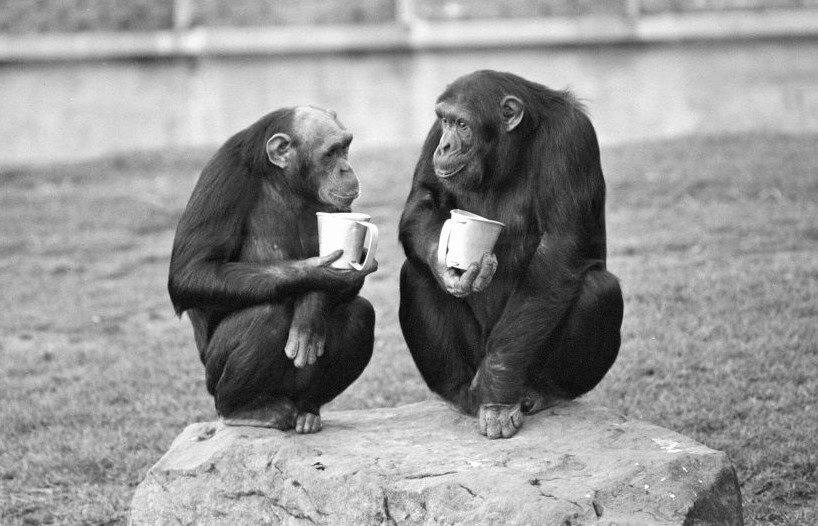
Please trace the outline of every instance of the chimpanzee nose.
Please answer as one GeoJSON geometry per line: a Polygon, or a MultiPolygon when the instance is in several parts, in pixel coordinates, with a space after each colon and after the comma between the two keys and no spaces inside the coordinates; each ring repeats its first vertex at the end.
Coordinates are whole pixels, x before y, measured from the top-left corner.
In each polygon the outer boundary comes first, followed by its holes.
{"type": "Polygon", "coordinates": [[[447,141],[441,141],[437,149],[436,154],[439,155],[445,155],[449,153],[452,148],[451,142],[447,141]]]}

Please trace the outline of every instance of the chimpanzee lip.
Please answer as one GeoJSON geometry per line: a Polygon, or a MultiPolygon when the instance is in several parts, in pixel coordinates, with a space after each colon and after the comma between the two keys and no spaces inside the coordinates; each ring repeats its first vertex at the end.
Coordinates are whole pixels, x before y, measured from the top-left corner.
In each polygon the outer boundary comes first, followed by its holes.
{"type": "Polygon", "coordinates": [[[434,170],[437,177],[442,178],[447,178],[452,176],[456,174],[462,170],[465,166],[465,164],[462,164],[452,169],[448,170],[436,167],[435,166],[434,170]]]}
{"type": "Polygon", "coordinates": [[[332,193],[331,191],[331,195],[341,199],[348,200],[346,199],[352,200],[356,199],[360,196],[360,192],[349,194],[344,194],[332,193]]]}

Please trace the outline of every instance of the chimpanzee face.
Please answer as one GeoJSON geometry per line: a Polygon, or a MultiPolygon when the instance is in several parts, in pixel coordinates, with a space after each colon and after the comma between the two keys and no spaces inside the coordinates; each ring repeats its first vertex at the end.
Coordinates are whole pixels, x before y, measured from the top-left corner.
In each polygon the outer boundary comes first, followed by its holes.
{"type": "Polygon", "coordinates": [[[520,122],[524,114],[523,103],[519,98],[507,95],[500,98],[492,105],[489,100],[480,105],[471,99],[466,86],[452,86],[438,101],[435,108],[442,136],[433,155],[434,172],[441,180],[456,179],[462,182],[480,182],[484,171],[484,162],[499,142],[503,141],[503,135],[512,132],[520,122]]]}
{"type": "Polygon", "coordinates": [[[474,130],[475,118],[466,108],[450,101],[441,101],[436,104],[435,110],[441,130],[441,138],[433,155],[433,162],[436,175],[440,178],[449,178],[459,173],[468,167],[471,168],[466,172],[474,172],[478,167],[480,158],[485,154],[479,150],[484,141],[477,141],[474,130]]]}
{"type": "Polygon", "coordinates": [[[352,202],[359,196],[359,181],[348,160],[349,149],[353,136],[338,120],[334,112],[312,107],[298,107],[295,111],[293,122],[293,137],[282,133],[275,134],[267,143],[268,156],[273,164],[285,169],[288,177],[292,177],[303,191],[320,202],[338,211],[349,211],[352,202]]]}
{"type": "Polygon", "coordinates": [[[309,107],[300,110],[296,115],[296,123],[302,123],[297,129],[304,129],[302,153],[308,160],[307,164],[310,168],[308,177],[317,183],[316,191],[320,201],[340,210],[349,210],[352,201],[359,196],[359,181],[348,160],[349,148],[354,136],[338,121],[334,112],[309,107]]]}

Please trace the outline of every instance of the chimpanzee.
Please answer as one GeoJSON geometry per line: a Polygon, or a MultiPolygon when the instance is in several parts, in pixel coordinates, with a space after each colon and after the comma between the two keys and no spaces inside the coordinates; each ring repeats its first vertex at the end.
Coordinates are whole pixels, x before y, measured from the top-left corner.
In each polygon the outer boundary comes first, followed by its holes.
{"type": "Polygon", "coordinates": [[[349,386],[362,372],[372,355],[375,312],[369,302],[357,295],[366,275],[376,270],[376,262],[361,270],[339,270],[329,265],[343,254],[339,251],[318,258],[316,211],[347,211],[359,193],[359,182],[347,159],[352,134],[343,127],[334,112],[307,106],[276,110],[228,139],[204,168],[178,224],[170,264],[169,293],[177,314],[188,313],[201,359],[205,366],[207,390],[214,396],[216,409],[227,425],[253,425],[311,433],[321,430],[319,409],[349,386]]]}
{"type": "Polygon", "coordinates": [[[490,438],[511,437],[521,426],[525,416],[560,400],[575,398],[596,386],[612,365],[619,351],[623,301],[617,278],[606,270],[605,189],[596,134],[581,105],[566,91],[556,91],[509,73],[478,71],[455,80],[438,98],[435,108],[437,119],[425,140],[399,227],[399,236],[407,257],[400,275],[400,325],[414,360],[429,388],[469,414],[478,414],[480,432],[490,438]],[[506,224],[493,251],[461,272],[438,262],[438,242],[442,225],[453,209],[462,209],[506,224]]]}

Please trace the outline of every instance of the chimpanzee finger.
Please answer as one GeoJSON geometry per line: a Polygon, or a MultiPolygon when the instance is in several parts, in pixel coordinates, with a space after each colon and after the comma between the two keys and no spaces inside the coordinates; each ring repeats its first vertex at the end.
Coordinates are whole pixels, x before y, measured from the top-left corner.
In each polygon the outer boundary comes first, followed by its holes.
{"type": "Polygon", "coordinates": [[[298,350],[298,335],[295,330],[291,329],[289,333],[288,339],[285,345],[285,354],[288,358],[293,359],[296,357],[298,350]]]}
{"type": "Polygon", "coordinates": [[[316,266],[328,266],[332,263],[341,258],[344,250],[340,249],[324,256],[320,256],[313,258],[309,258],[315,261],[316,266]]]}
{"type": "Polygon", "coordinates": [[[460,283],[461,287],[465,290],[471,290],[472,285],[478,274],[480,270],[480,264],[475,262],[470,264],[466,270],[460,277],[460,283]]]}
{"type": "Polygon", "coordinates": [[[320,338],[313,336],[311,339],[308,349],[307,358],[307,364],[312,365],[316,362],[319,355],[318,351],[320,343],[320,338]]]}
{"type": "Polygon", "coordinates": [[[298,415],[296,420],[295,431],[300,434],[320,432],[322,426],[320,416],[309,413],[302,413],[298,415]]]}
{"type": "Polygon", "coordinates": [[[500,414],[500,407],[496,404],[480,404],[478,415],[481,435],[482,434],[491,439],[502,437],[502,428],[499,420],[500,414]]]}
{"type": "Polygon", "coordinates": [[[512,425],[510,418],[505,418],[500,420],[501,434],[501,438],[509,438],[515,434],[516,434],[517,428],[512,425]]]}
{"type": "Polygon", "coordinates": [[[294,428],[296,433],[303,435],[306,422],[306,414],[299,414],[296,418],[296,422],[294,428]]]}
{"type": "Polygon", "coordinates": [[[481,260],[482,265],[489,267],[492,275],[496,272],[498,265],[498,260],[495,254],[491,253],[486,253],[483,257],[482,262],[481,260]]]}
{"type": "Polygon", "coordinates": [[[486,434],[487,438],[492,439],[498,438],[502,437],[502,428],[500,420],[497,413],[493,411],[489,411],[487,414],[486,430],[486,434]]]}
{"type": "Polygon", "coordinates": [[[481,369],[478,369],[474,376],[470,385],[470,390],[474,390],[477,389],[480,381],[481,371],[481,369]]]}
{"type": "Polygon", "coordinates": [[[497,263],[496,257],[490,253],[486,253],[482,256],[479,272],[471,288],[476,292],[482,291],[490,283],[495,271],[496,271],[497,263]]]}
{"type": "Polygon", "coordinates": [[[457,269],[453,268],[449,268],[445,270],[442,276],[444,285],[447,291],[455,296],[458,291],[458,286],[460,278],[460,275],[457,269]]]}
{"type": "Polygon", "coordinates": [[[373,258],[369,264],[361,269],[361,272],[368,274],[373,273],[378,270],[379,264],[377,260],[373,258]]]}
{"type": "Polygon", "coordinates": [[[521,428],[525,420],[525,413],[521,410],[520,406],[517,406],[517,409],[512,413],[511,417],[512,423],[516,429],[521,428]]]}
{"type": "Polygon", "coordinates": [[[298,353],[294,360],[294,365],[298,368],[302,368],[306,365],[307,361],[307,355],[309,351],[309,333],[303,332],[299,334],[298,343],[298,353]]]}
{"type": "Polygon", "coordinates": [[[509,411],[507,410],[502,412],[500,420],[501,424],[502,438],[509,438],[516,434],[516,433],[522,425],[524,417],[518,406],[509,411]]]}
{"type": "Polygon", "coordinates": [[[316,347],[317,349],[316,353],[317,357],[321,357],[324,353],[325,349],[325,337],[324,339],[323,337],[318,339],[316,347]]]}
{"type": "Polygon", "coordinates": [[[459,298],[467,296],[472,290],[472,284],[479,270],[479,265],[476,263],[472,263],[458,278],[457,271],[453,269],[447,270],[447,274],[450,278],[452,282],[450,293],[459,298]]]}
{"type": "Polygon", "coordinates": [[[310,343],[307,348],[305,354],[305,366],[314,364],[316,358],[315,354],[316,350],[312,343],[310,343]]]}
{"type": "Polygon", "coordinates": [[[321,418],[319,415],[315,415],[312,419],[312,432],[317,432],[321,430],[322,428],[322,423],[321,418]]]}

